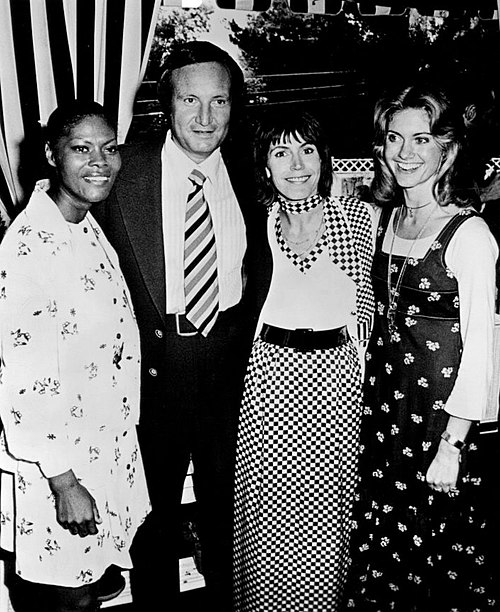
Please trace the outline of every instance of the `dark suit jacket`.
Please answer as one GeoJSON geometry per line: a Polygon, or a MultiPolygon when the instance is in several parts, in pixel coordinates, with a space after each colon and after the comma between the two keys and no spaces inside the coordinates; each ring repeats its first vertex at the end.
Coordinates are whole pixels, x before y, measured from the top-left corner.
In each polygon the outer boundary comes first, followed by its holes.
{"type": "MultiPolygon", "coordinates": [[[[165,383],[161,376],[148,375],[149,370],[163,363],[162,344],[166,308],[165,269],[162,224],[161,197],[161,155],[162,141],[122,146],[122,168],[110,196],[106,202],[93,206],[92,212],[118,253],[122,269],[131,293],[141,335],[142,365],[142,397],[144,402],[154,402],[162,396],[161,388],[165,383]]],[[[245,287],[242,302],[245,323],[252,335],[270,280],[270,254],[266,238],[266,212],[256,201],[253,190],[253,172],[249,163],[234,155],[228,156],[223,154],[230,178],[245,220],[248,246],[244,262],[245,287]]]]}

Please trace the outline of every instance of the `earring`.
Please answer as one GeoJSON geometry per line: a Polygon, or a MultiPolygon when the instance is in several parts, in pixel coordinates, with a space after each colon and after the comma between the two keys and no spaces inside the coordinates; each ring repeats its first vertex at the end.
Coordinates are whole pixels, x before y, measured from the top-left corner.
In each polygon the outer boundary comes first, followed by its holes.
{"type": "Polygon", "coordinates": [[[271,179],[271,174],[269,168],[266,167],[265,170],[266,177],[269,179],[270,177],[271,179]]]}

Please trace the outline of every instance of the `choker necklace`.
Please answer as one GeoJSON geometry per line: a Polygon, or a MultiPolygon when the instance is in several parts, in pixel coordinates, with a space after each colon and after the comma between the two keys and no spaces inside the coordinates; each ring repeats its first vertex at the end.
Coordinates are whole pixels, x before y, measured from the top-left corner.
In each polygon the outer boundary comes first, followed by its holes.
{"type": "Polygon", "coordinates": [[[323,197],[318,194],[315,194],[305,199],[301,200],[289,200],[285,198],[280,194],[278,197],[278,201],[281,209],[285,212],[291,214],[299,214],[310,211],[323,201],[323,197]]]}
{"type": "Polygon", "coordinates": [[[409,214],[409,215],[411,219],[414,215],[414,211],[417,210],[424,208],[428,206],[433,202],[431,201],[428,202],[422,205],[412,207],[405,204],[406,205],[404,205],[409,214]]]}
{"type": "MultiPolygon", "coordinates": [[[[399,228],[403,209],[399,208],[396,226],[393,230],[393,234],[389,253],[387,273],[388,306],[387,315],[389,333],[393,336],[397,331],[397,326],[395,322],[396,314],[402,281],[411,253],[416,242],[420,239],[436,208],[434,206],[416,236],[412,241],[411,245],[406,255],[398,275],[395,285],[392,287],[392,259],[395,237],[399,228]]],[[[419,207],[421,208],[428,205],[426,205],[419,207]]]]}

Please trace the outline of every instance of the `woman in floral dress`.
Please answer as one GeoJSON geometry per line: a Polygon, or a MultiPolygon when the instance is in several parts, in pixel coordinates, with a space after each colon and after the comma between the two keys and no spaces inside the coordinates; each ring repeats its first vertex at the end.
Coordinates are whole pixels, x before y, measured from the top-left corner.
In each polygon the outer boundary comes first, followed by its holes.
{"type": "Polygon", "coordinates": [[[17,578],[12,582],[11,596],[36,592],[36,602],[27,609],[58,611],[95,610],[97,603],[97,582],[109,565],[131,568],[129,549],[134,533],[149,511],[149,500],[135,428],[139,417],[139,338],[134,313],[116,255],[89,212],[93,203],[106,199],[120,166],[115,129],[99,104],[76,102],[56,110],[48,120],[46,156],[55,173],[48,190],[35,190],[27,206],[10,226],[0,246],[0,413],[4,427],[0,448],[0,465],[2,469],[1,546],[14,551],[17,578]]]}
{"type": "Polygon", "coordinates": [[[372,273],[376,302],[374,329],[367,351],[361,443],[359,500],[355,504],[351,570],[347,606],[357,611],[394,611],[485,612],[495,604],[483,545],[488,534],[481,501],[481,477],[478,463],[479,423],[486,406],[492,363],[497,246],[485,223],[454,189],[454,168],[459,150],[457,127],[449,101],[441,92],[413,86],[378,102],[375,113],[375,198],[383,203],[372,273]]]}

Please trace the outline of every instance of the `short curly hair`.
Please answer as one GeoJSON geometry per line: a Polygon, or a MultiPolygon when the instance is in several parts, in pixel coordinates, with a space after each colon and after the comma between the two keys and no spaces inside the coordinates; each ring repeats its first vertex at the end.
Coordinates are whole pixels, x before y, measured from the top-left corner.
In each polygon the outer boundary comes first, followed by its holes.
{"type": "Polygon", "coordinates": [[[116,135],[117,131],[117,124],[114,118],[105,109],[102,105],[94,101],[75,99],[59,105],[51,114],[44,129],[44,139],[53,150],[60,138],[69,134],[70,130],[84,119],[88,117],[101,117],[116,135]]]}

